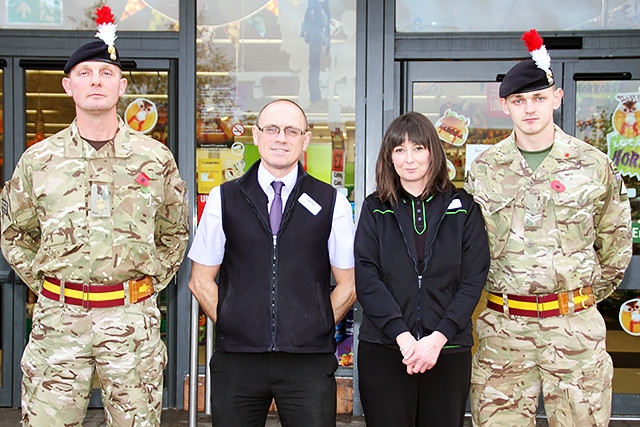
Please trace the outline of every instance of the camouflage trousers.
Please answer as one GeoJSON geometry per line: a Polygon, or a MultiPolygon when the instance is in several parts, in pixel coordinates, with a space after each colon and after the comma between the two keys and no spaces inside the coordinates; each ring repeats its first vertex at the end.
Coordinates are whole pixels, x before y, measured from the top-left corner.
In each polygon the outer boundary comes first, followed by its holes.
{"type": "Polygon", "coordinates": [[[22,375],[22,425],[35,427],[82,426],[95,376],[99,382],[107,426],[155,427],[160,425],[162,404],[163,370],[166,363],[166,347],[161,339],[160,328],[161,315],[154,296],[140,303],[119,307],[86,309],[81,307],[62,304],[40,295],[33,314],[33,327],[21,361],[22,375]]]}
{"type": "Polygon", "coordinates": [[[519,317],[510,317],[489,309],[483,310],[476,323],[476,330],[479,340],[479,346],[473,358],[470,397],[473,426],[534,426],[539,396],[542,391],[549,426],[597,426],[608,427],[611,409],[613,366],[605,347],[606,328],[603,319],[595,306],[572,315],[542,319],[519,317]]]}

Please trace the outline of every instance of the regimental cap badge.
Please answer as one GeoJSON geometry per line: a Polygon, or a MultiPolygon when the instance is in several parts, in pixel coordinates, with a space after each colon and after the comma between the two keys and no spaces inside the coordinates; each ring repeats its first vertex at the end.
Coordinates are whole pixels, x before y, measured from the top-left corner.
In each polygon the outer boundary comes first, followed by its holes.
{"type": "Polygon", "coordinates": [[[107,50],[112,61],[116,61],[117,56],[116,54],[115,43],[117,26],[115,23],[114,15],[109,6],[103,6],[96,9],[96,17],[95,21],[97,26],[97,30],[96,37],[100,38],[108,46],[107,50]]]}

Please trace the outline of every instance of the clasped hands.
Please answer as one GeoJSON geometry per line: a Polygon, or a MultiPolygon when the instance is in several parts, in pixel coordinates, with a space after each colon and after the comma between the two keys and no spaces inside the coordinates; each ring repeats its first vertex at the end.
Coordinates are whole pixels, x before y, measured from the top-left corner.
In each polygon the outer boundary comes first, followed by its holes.
{"type": "Polygon", "coordinates": [[[408,374],[424,373],[426,370],[430,370],[435,366],[441,350],[448,340],[441,332],[435,331],[429,335],[417,340],[412,336],[410,332],[405,332],[399,335],[396,339],[403,357],[403,363],[406,365],[408,374]]]}

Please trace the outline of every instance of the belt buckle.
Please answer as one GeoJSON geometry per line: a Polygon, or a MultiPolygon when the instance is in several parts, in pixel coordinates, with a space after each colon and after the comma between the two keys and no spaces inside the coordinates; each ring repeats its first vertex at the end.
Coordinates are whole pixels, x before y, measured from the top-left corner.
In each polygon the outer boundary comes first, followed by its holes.
{"type": "Polygon", "coordinates": [[[559,315],[561,316],[574,313],[574,291],[561,291],[556,294],[558,303],[558,307],[559,315]]]}
{"type": "Polygon", "coordinates": [[[126,281],[125,283],[129,290],[128,294],[129,296],[129,303],[134,304],[141,300],[141,298],[147,296],[147,292],[140,291],[141,286],[146,282],[147,278],[146,276],[141,279],[135,279],[126,281]]]}
{"type": "Polygon", "coordinates": [[[90,293],[90,284],[86,283],[82,283],[82,307],[85,308],[90,308],[90,303],[89,299],[90,293]]]}

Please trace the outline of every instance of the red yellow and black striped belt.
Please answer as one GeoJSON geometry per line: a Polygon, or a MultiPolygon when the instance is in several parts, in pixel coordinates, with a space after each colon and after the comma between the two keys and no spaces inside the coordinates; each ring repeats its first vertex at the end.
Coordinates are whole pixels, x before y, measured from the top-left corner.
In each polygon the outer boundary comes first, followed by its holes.
{"type": "Polygon", "coordinates": [[[581,311],[591,306],[595,305],[595,299],[593,293],[592,287],[588,286],[571,291],[565,291],[552,294],[540,295],[517,295],[488,292],[487,307],[496,311],[509,315],[539,318],[545,318],[570,314],[581,311]]]}
{"type": "Polygon", "coordinates": [[[46,297],[56,301],[60,301],[68,304],[81,306],[87,308],[103,308],[121,306],[127,304],[133,304],[145,300],[154,294],[154,287],[150,276],[146,276],[140,279],[127,281],[122,283],[109,285],[95,284],[88,284],[63,281],[53,278],[44,278],[41,294],[46,297]]]}

